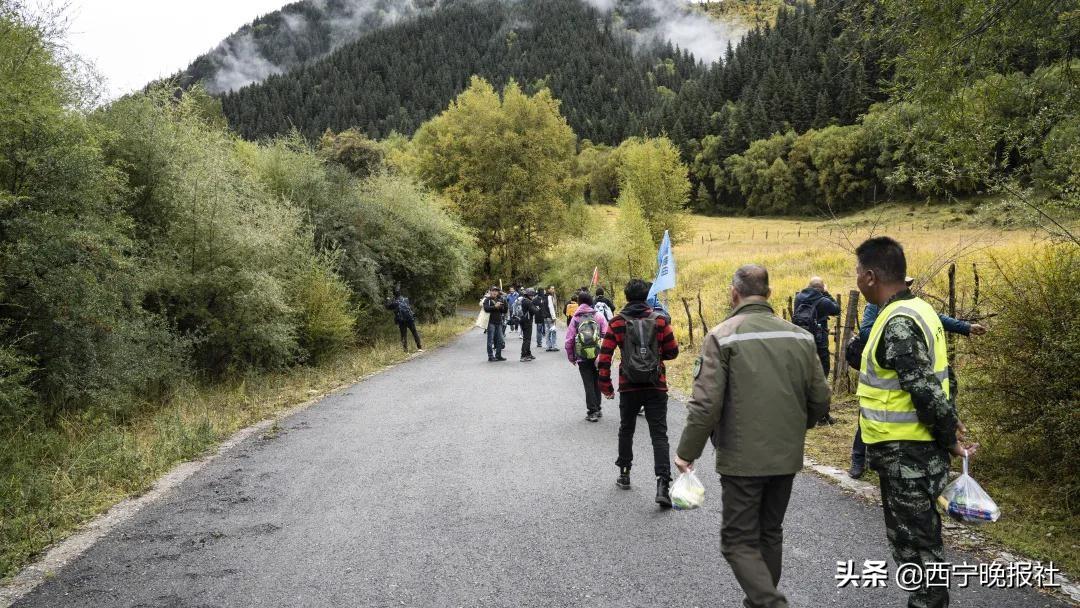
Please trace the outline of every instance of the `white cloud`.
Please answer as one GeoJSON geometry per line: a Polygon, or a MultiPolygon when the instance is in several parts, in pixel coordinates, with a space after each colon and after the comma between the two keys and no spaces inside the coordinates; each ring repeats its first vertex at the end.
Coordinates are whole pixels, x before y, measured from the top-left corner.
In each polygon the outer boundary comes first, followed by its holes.
{"type": "Polygon", "coordinates": [[[655,21],[654,25],[642,31],[634,32],[640,43],[658,39],[669,40],[674,44],[693,53],[695,57],[708,63],[721,59],[729,41],[734,44],[746,33],[747,29],[730,24],[724,24],[698,11],[690,9],[684,0],[631,0],[621,3],[617,0],[583,0],[604,13],[620,6],[646,10],[655,21]]]}

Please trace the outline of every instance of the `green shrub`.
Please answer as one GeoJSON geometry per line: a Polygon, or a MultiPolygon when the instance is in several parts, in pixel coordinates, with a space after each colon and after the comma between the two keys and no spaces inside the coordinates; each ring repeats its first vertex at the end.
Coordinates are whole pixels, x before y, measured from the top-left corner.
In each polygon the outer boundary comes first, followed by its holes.
{"type": "Polygon", "coordinates": [[[10,345],[0,345],[0,428],[31,414],[29,407],[32,402],[33,395],[28,383],[32,369],[29,358],[10,345]]]}
{"type": "Polygon", "coordinates": [[[385,291],[364,304],[379,308],[390,287],[399,286],[409,298],[416,311],[425,319],[453,313],[471,280],[479,254],[472,233],[452,218],[441,206],[437,197],[414,182],[401,176],[381,175],[372,178],[362,185],[359,192],[359,206],[355,219],[357,231],[377,267],[385,291]]]}
{"type": "Polygon", "coordinates": [[[4,270],[0,285],[0,342],[10,345],[35,369],[28,380],[49,405],[61,408],[100,406],[118,411],[146,397],[157,396],[183,374],[183,345],[171,337],[162,321],[140,308],[145,263],[139,243],[133,239],[133,225],[126,212],[128,189],[103,154],[102,145],[111,135],[72,109],[81,102],[66,72],[39,30],[11,23],[11,15],[0,10],[0,55],[14,43],[22,60],[0,72],[0,180],[0,266],[4,270]]]}
{"type": "Polygon", "coordinates": [[[355,314],[350,305],[351,293],[348,287],[333,270],[336,260],[329,257],[323,260],[314,261],[308,270],[299,274],[293,289],[293,307],[299,317],[299,344],[311,361],[316,363],[331,355],[339,353],[354,341],[355,314]]]}
{"type": "Polygon", "coordinates": [[[1080,512],[1080,479],[1074,473],[1080,469],[1080,386],[1077,382],[1077,371],[1080,367],[1080,276],[1080,253],[1074,245],[1051,246],[1023,261],[1000,266],[1000,282],[994,290],[991,304],[997,313],[989,333],[974,344],[979,348],[970,366],[973,385],[970,398],[963,401],[985,445],[985,458],[993,465],[1009,469],[1012,475],[1042,481],[1045,494],[1071,506],[1073,514],[1080,512]]]}
{"type": "Polygon", "coordinates": [[[206,115],[205,93],[195,90],[175,99],[164,90],[122,99],[99,114],[98,121],[115,132],[108,145],[109,156],[125,171],[130,189],[138,194],[135,209],[136,232],[145,239],[150,262],[144,306],[165,318],[178,333],[191,341],[195,367],[215,375],[251,370],[274,369],[293,363],[299,354],[297,317],[290,303],[289,285],[316,255],[311,236],[303,227],[300,209],[280,191],[290,185],[292,193],[309,192],[309,183],[295,183],[303,171],[294,171],[291,182],[284,184],[261,179],[256,168],[260,148],[239,141],[206,115]]]}

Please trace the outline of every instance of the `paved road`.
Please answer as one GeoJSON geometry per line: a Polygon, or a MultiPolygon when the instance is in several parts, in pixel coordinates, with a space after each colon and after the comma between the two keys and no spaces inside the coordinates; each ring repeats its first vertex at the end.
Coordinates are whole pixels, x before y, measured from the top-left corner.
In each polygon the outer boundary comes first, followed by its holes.
{"type": "MultiPolygon", "coordinates": [[[[589,606],[740,606],[741,594],[719,552],[718,479],[706,474],[707,508],[689,513],[656,509],[647,434],[639,431],[632,492],[614,488],[617,409],[605,401],[606,416],[597,424],[586,423],[577,373],[560,354],[539,352],[536,363],[486,363],[481,335],[476,331],[452,344],[353,387],[285,420],[279,436],[245,441],[117,529],[19,603],[19,607],[190,607],[589,606]]],[[[789,513],[783,586],[793,606],[903,606],[899,590],[837,590],[834,580],[837,559],[884,559],[887,555],[880,513],[813,476],[799,475],[789,513]]],[[[995,607],[1065,606],[1033,592],[980,589],[954,593],[954,606],[995,607]]],[[[674,403],[670,415],[673,437],[678,437],[685,409],[674,403]]]]}

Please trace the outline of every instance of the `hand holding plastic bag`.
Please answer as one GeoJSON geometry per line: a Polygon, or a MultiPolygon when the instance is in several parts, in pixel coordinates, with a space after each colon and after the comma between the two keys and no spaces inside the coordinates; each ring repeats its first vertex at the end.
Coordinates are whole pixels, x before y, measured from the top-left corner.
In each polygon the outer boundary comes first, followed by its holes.
{"type": "Polygon", "coordinates": [[[939,500],[947,513],[956,520],[973,523],[984,523],[997,521],[1000,516],[1000,509],[992,499],[968,473],[968,456],[963,456],[963,474],[948,485],[943,491],[939,500]]]}
{"type": "Polygon", "coordinates": [[[704,505],[705,488],[692,470],[688,470],[679,475],[672,486],[670,494],[672,502],[672,506],[677,510],[689,510],[698,508],[704,505]]]}

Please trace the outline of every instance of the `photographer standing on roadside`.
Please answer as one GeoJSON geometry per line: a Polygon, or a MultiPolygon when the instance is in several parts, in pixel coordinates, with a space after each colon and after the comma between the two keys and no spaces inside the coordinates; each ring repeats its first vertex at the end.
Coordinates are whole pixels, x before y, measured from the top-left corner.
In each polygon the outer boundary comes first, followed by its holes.
{"type": "Polygon", "coordinates": [[[484,312],[488,313],[489,317],[488,322],[486,348],[489,362],[506,361],[501,352],[505,346],[504,333],[504,319],[507,313],[507,304],[498,287],[492,286],[482,304],[484,312]]]}
{"type": "Polygon", "coordinates": [[[410,305],[408,298],[403,296],[400,288],[395,288],[393,292],[393,297],[385,303],[385,308],[394,312],[395,317],[395,321],[399,329],[402,346],[406,353],[408,352],[407,343],[407,332],[411,332],[413,338],[418,352],[422,352],[421,341],[415,323],[415,315],[410,305]]]}

